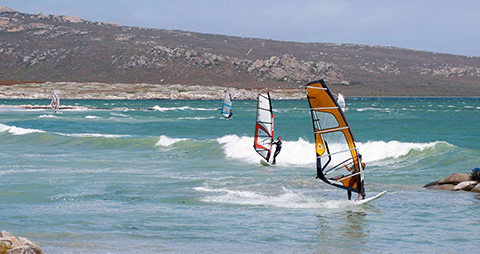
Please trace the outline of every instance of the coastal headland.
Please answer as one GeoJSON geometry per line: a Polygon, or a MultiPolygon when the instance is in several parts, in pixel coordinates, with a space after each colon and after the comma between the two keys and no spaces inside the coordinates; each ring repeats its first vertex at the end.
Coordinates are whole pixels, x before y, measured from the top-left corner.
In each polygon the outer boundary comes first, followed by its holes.
{"type": "Polygon", "coordinates": [[[92,99],[219,99],[226,89],[231,91],[234,99],[253,99],[259,91],[270,91],[274,99],[304,98],[303,84],[323,78],[333,92],[341,92],[347,96],[391,96],[480,97],[480,58],[374,45],[330,43],[305,43],[198,33],[185,31],[122,26],[117,24],[85,20],[79,17],[40,13],[36,14],[21,13],[6,6],[0,6],[0,79],[10,84],[1,88],[1,98],[47,98],[54,89],[61,93],[61,98],[92,99]],[[30,84],[20,85],[11,84],[17,82],[30,84]]]}

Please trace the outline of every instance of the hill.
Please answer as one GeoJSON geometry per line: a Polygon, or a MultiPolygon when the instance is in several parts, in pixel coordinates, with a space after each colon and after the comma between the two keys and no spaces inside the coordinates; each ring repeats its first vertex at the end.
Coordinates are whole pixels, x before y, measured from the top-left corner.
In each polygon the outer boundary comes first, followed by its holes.
{"type": "Polygon", "coordinates": [[[480,58],[420,51],[391,47],[348,44],[303,43],[196,33],[174,30],[131,27],[108,23],[94,22],[71,16],[19,13],[7,7],[0,7],[0,78],[5,85],[30,81],[126,83],[173,84],[245,88],[288,89],[299,88],[307,82],[323,78],[336,91],[341,91],[348,96],[480,96],[480,58]]]}

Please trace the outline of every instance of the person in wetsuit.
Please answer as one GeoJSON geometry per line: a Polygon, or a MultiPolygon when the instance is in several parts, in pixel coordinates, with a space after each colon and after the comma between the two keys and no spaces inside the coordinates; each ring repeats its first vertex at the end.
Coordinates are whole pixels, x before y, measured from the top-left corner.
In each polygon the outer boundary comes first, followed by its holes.
{"type": "Polygon", "coordinates": [[[282,147],[282,143],[280,135],[277,139],[278,140],[271,143],[276,145],[276,150],[275,150],[272,164],[276,164],[276,158],[279,153],[280,153],[282,147]]]}
{"type": "MultiPolygon", "coordinates": [[[[355,173],[355,168],[353,164],[352,167],[349,167],[346,165],[343,166],[349,171],[353,173],[355,173]]],[[[363,170],[366,166],[365,163],[362,162],[362,155],[359,155],[359,160],[361,163],[363,170]]],[[[352,200],[351,199],[352,192],[349,190],[347,190],[347,194],[348,200],[352,200]]],[[[363,197],[361,193],[359,193],[357,199],[361,199],[360,198],[364,199],[364,195],[363,197]]]]}

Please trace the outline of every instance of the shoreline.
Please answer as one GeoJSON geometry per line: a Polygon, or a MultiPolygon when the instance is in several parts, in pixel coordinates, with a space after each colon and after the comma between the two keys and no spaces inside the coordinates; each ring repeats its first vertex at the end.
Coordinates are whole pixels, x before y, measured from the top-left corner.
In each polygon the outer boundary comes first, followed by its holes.
{"type": "MultiPolygon", "coordinates": [[[[263,93],[270,92],[271,100],[305,100],[306,96],[303,86],[296,88],[279,88],[271,89],[265,88],[261,89],[255,88],[242,88],[215,86],[156,84],[147,84],[143,83],[135,84],[118,83],[112,84],[107,83],[91,82],[30,82],[24,83],[0,84],[0,99],[22,100],[51,99],[54,92],[59,93],[61,99],[90,100],[223,100],[226,91],[230,92],[233,100],[256,100],[259,93],[263,93]]],[[[361,96],[349,95],[350,98],[356,97],[361,98],[480,98],[477,96],[417,96],[413,95],[409,96],[361,96]]]]}
{"type": "Polygon", "coordinates": [[[263,93],[269,91],[272,99],[298,100],[306,98],[305,92],[303,88],[293,89],[249,89],[229,87],[213,86],[187,85],[137,84],[128,84],[120,83],[112,84],[92,82],[91,83],[71,82],[47,82],[43,83],[32,83],[5,85],[0,85],[0,99],[51,99],[53,92],[59,93],[61,99],[84,99],[89,100],[93,99],[106,100],[223,100],[226,91],[230,92],[233,100],[255,100],[259,93],[263,93]]]}

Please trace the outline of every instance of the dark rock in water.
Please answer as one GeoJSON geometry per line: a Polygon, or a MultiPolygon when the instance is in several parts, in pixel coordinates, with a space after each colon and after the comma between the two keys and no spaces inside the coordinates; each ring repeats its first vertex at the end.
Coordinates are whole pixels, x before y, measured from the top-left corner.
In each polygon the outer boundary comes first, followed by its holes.
{"type": "Polygon", "coordinates": [[[480,180],[480,168],[478,167],[476,167],[471,170],[471,175],[474,181],[475,180],[480,180]]]}
{"type": "Polygon", "coordinates": [[[434,185],[426,187],[426,189],[445,190],[453,190],[453,188],[457,185],[453,184],[443,184],[441,185],[434,185]]]}
{"type": "Polygon", "coordinates": [[[461,190],[465,191],[469,191],[479,183],[476,181],[464,181],[456,185],[453,189],[455,191],[461,190]]]}
{"type": "Polygon", "coordinates": [[[470,175],[463,173],[455,173],[439,181],[439,184],[454,184],[456,185],[460,183],[460,182],[469,181],[473,180],[473,179],[470,175]]]}
{"type": "Polygon", "coordinates": [[[478,184],[471,189],[471,193],[472,192],[480,193],[480,183],[478,184]]]}
{"type": "Polygon", "coordinates": [[[427,184],[422,187],[424,188],[428,188],[432,186],[436,186],[439,185],[439,180],[435,181],[434,181],[427,184]]]}

